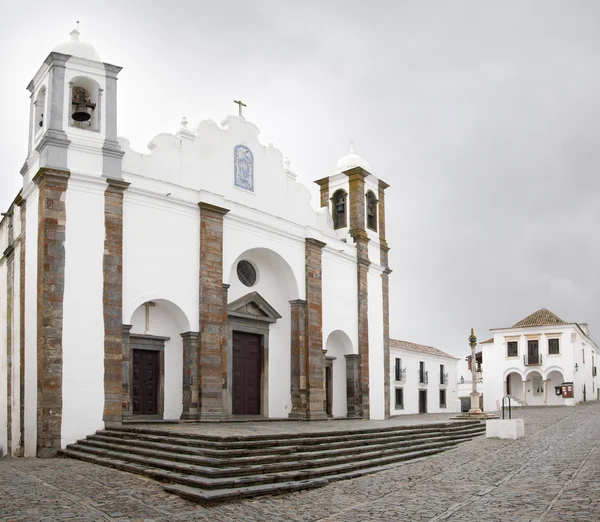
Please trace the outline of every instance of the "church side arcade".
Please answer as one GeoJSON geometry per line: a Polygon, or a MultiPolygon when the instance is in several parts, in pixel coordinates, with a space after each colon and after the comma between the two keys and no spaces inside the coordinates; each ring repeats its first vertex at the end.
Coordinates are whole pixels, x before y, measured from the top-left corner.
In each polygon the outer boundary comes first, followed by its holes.
{"type": "Polygon", "coordinates": [[[319,179],[320,201],[315,209],[309,192],[277,148],[259,142],[259,129],[240,112],[218,123],[209,119],[190,129],[186,117],[177,131],[153,137],[147,154],[134,151],[126,139],[117,137],[117,76],[121,68],[103,62],[92,46],[80,41],[78,31],[71,32],[71,41],[59,45],[50,53],[28,86],[31,95],[28,156],[21,171],[24,185],[0,223],[0,454],[52,457],[61,448],[105,426],[134,420],[180,419],[184,421],[275,418],[322,420],[331,417],[385,418],[390,412],[389,321],[389,270],[385,223],[385,182],[374,176],[367,162],[351,147],[329,176],[319,179]]]}

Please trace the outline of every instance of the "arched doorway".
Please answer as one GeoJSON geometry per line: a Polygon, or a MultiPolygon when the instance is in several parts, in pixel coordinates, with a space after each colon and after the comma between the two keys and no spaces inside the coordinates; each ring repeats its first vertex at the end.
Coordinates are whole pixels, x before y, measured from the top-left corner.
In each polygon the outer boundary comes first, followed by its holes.
{"type": "Polygon", "coordinates": [[[513,398],[522,403],[525,403],[525,397],[523,394],[523,380],[521,374],[517,371],[509,371],[505,378],[505,394],[513,398]]]}
{"type": "Polygon", "coordinates": [[[299,305],[299,286],[293,270],[288,262],[278,253],[268,248],[259,247],[246,250],[237,256],[227,270],[229,286],[227,290],[228,311],[227,372],[228,408],[232,414],[253,415],[257,414],[267,417],[286,418],[292,409],[291,393],[291,340],[294,327],[292,319],[293,309],[299,305]]]}
{"type": "Polygon", "coordinates": [[[561,386],[564,381],[564,377],[561,370],[557,369],[552,369],[547,372],[546,378],[547,392],[547,405],[564,405],[565,401],[562,396],[561,390],[561,386]]]}
{"type": "Polygon", "coordinates": [[[352,343],[348,335],[343,330],[334,330],[328,336],[325,345],[325,375],[326,397],[326,412],[328,416],[339,417],[347,417],[346,355],[351,355],[353,351],[352,343]]]}
{"type": "Polygon", "coordinates": [[[190,323],[184,312],[175,304],[168,300],[159,298],[146,301],[135,309],[128,324],[124,326],[123,361],[124,378],[123,397],[124,409],[123,418],[146,417],[170,419],[178,419],[182,412],[183,390],[183,354],[185,333],[189,333],[190,323]]]}

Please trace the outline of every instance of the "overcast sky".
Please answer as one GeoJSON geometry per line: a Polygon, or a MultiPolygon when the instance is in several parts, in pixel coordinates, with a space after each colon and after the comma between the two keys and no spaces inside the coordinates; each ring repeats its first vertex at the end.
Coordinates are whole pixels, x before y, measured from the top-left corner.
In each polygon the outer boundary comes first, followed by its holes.
{"type": "Polygon", "coordinates": [[[277,145],[306,184],[330,174],[352,139],[377,176],[392,185],[387,194],[387,230],[391,253],[391,336],[433,346],[461,357],[467,354],[470,327],[482,341],[490,337],[489,328],[508,326],[544,306],[566,321],[589,322],[594,339],[600,342],[600,248],[596,232],[600,221],[600,33],[600,2],[590,1],[326,1],[135,1],[67,2],[63,0],[19,2],[9,0],[0,6],[0,41],[4,58],[0,95],[0,209],[5,211],[21,186],[19,170],[26,156],[29,103],[25,87],[54,45],[69,39],[68,33],[80,19],[81,40],[93,44],[104,61],[125,67],[119,76],[119,133],[141,152],[156,133],[176,131],[182,116],[187,116],[192,125],[209,117],[219,121],[236,111],[233,98],[247,102],[246,117],[261,128],[261,140],[277,145]]]}

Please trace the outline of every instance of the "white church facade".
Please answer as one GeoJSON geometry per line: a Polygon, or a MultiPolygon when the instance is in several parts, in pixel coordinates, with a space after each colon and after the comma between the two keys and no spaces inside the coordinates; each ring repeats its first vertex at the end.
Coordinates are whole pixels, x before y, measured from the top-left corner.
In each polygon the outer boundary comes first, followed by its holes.
{"type": "Polygon", "coordinates": [[[388,247],[385,230],[385,182],[370,172],[370,166],[352,150],[339,161],[330,176],[317,180],[320,192],[319,208],[313,208],[309,194],[278,149],[260,144],[258,128],[241,115],[228,117],[220,124],[207,119],[191,131],[185,118],[176,134],[160,134],[151,141],[149,155],[132,151],[127,140],[117,137],[117,78],[120,68],[106,63],[73,31],[70,40],[50,53],[28,86],[31,97],[28,155],[22,169],[23,187],[0,222],[0,444],[3,453],[46,456],[107,424],[133,419],[225,420],[242,417],[321,419],[331,416],[382,419],[390,414],[389,287],[388,247]]]}

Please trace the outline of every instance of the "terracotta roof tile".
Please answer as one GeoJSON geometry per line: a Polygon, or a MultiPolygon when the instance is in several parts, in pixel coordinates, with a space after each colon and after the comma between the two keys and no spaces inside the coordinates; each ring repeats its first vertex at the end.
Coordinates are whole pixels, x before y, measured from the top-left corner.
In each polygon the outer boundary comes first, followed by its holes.
{"type": "Polygon", "coordinates": [[[440,356],[457,360],[461,359],[455,357],[436,348],[430,346],[422,345],[406,341],[403,341],[394,339],[390,339],[390,347],[398,348],[423,353],[430,355],[440,356]]]}
{"type": "Polygon", "coordinates": [[[490,344],[494,343],[494,339],[493,337],[485,341],[480,342],[479,344],[490,344]]]}
{"type": "Polygon", "coordinates": [[[529,327],[536,326],[561,325],[569,324],[568,323],[559,318],[555,314],[544,308],[537,311],[513,325],[513,328],[529,327]]]}

